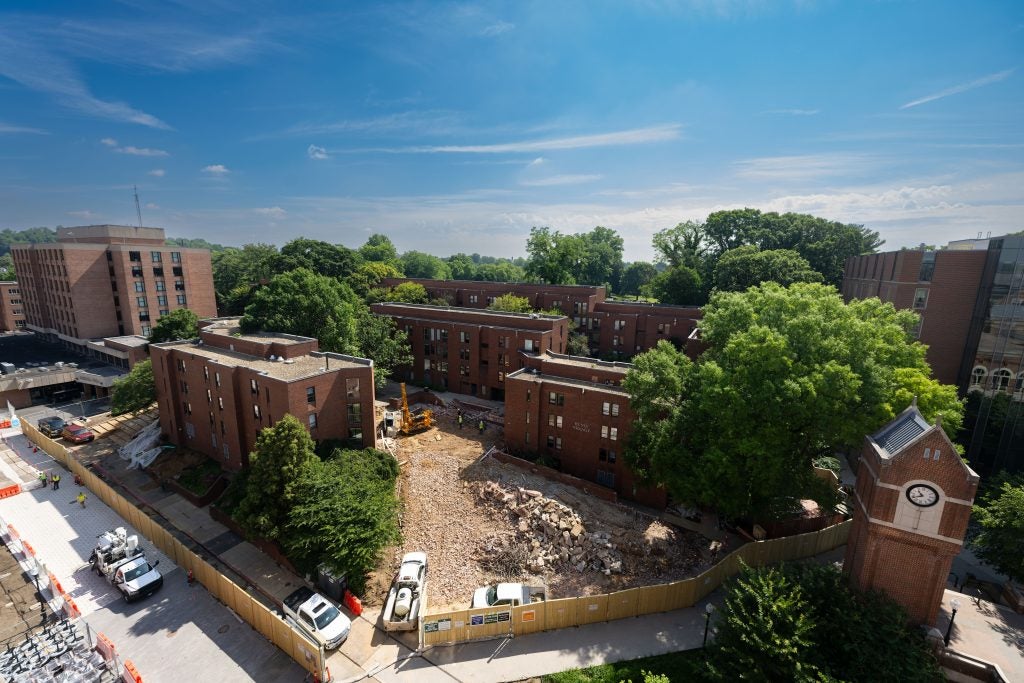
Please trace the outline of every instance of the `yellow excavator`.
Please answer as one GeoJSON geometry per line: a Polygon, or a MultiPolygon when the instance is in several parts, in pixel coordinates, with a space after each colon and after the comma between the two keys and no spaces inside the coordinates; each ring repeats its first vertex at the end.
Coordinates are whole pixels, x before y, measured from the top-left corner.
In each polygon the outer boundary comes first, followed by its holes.
{"type": "Polygon", "coordinates": [[[433,423],[432,410],[426,409],[414,415],[410,412],[405,383],[401,383],[402,413],[403,420],[401,430],[402,434],[409,435],[424,431],[432,427],[433,423]]]}

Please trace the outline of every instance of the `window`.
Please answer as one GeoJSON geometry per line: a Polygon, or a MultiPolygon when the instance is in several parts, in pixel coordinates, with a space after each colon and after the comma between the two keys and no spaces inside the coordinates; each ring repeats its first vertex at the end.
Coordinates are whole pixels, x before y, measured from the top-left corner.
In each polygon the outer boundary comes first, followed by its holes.
{"type": "Polygon", "coordinates": [[[429,358],[425,358],[423,363],[424,367],[423,369],[427,371],[429,371],[431,366],[431,362],[429,358]]]}
{"type": "Polygon", "coordinates": [[[151,326],[147,325],[142,325],[141,330],[142,336],[147,336],[147,337],[152,333],[152,329],[151,326]]]}
{"type": "Polygon", "coordinates": [[[549,404],[556,405],[564,405],[564,395],[559,393],[553,392],[549,392],[549,404]]]}
{"type": "Polygon", "coordinates": [[[603,448],[599,448],[599,461],[606,461],[607,459],[607,450],[603,448]]]}
{"type": "Polygon", "coordinates": [[[469,303],[474,304],[478,303],[478,295],[473,294],[475,295],[469,295],[469,303]]]}
{"type": "Polygon", "coordinates": [[[203,368],[204,380],[207,381],[209,380],[209,375],[208,366],[204,366],[203,368]]]}
{"type": "Polygon", "coordinates": [[[306,392],[307,400],[307,404],[316,405],[316,394],[315,387],[307,387],[306,392]]]}
{"type": "Polygon", "coordinates": [[[923,325],[923,316],[919,314],[917,321],[914,326],[910,329],[909,333],[912,338],[916,339],[920,339],[921,332],[923,325]]]}
{"type": "Polygon", "coordinates": [[[185,291],[185,286],[183,280],[177,279],[176,279],[174,283],[175,291],[185,291]]]}
{"type": "Polygon", "coordinates": [[[998,369],[992,373],[992,387],[997,390],[1005,390],[1009,385],[1010,380],[1013,376],[1011,371],[1005,368],[998,369]]]}
{"type": "Polygon", "coordinates": [[[560,437],[555,437],[555,449],[557,450],[561,450],[562,448],[562,438],[560,437]]]}
{"type": "Polygon", "coordinates": [[[178,359],[177,363],[179,372],[180,371],[184,371],[186,366],[185,365],[185,361],[182,359],[178,359]]]}
{"type": "Polygon", "coordinates": [[[143,272],[142,267],[132,267],[132,276],[135,277],[141,277],[143,276],[143,272]]]}
{"type": "Polygon", "coordinates": [[[349,432],[349,440],[362,443],[363,436],[361,427],[349,427],[348,434],[349,432]]]}
{"type": "Polygon", "coordinates": [[[613,326],[614,331],[619,331],[625,329],[626,325],[626,321],[622,320],[615,320],[613,326]]]}
{"type": "Polygon", "coordinates": [[[254,405],[253,408],[254,417],[257,419],[261,419],[261,410],[259,406],[260,405],[254,405]]]}
{"type": "Polygon", "coordinates": [[[550,414],[548,417],[548,425],[554,427],[561,428],[563,425],[563,416],[559,415],[550,414]]]}
{"type": "Polygon", "coordinates": [[[183,294],[179,295],[177,295],[177,303],[180,305],[185,305],[186,303],[186,296],[183,294]]]}
{"type": "Polygon", "coordinates": [[[140,292],[140,293],[145,291],[145,287],[144,282],[138,281],[134,283],[134,288],[136,292],[140,292]]]}
{"type": "Polygon", "coordinates": [[[608,402],[603,402],[602,409],[602,415],[606,416],[610,415],[610,408],[611,404],[608,402]]]}
{"type": "Polygon", "coordinates": [[[531,400],[532,392],[529,388],[526,391],[526,401],[528,404],[531,400]]]}
{"type": "Polygon", "coordinates": [[[218,404],[219,410],[224,410],[224,402],[222,397],[218,397],[218,404]]]}
{"type": "Polygon", "coordinates": [[[524,342],[524,350],[530,352],[535,351],[535,344],[534,340],[530,339],[526,339],[524,342]]]}
{"type": "Polygon", "coordinates": [[[250,385],[251,393],[255,395],[259,393],[259,385],[257,379],[250,379],[250,385]]]}
{"type": "Polygon", "coordinates": [[[621,345],[621,340],[619,336],[614,334],[613,338],[612,345],[616,347],[621,345]]]}
{"type": "Polygon", "coordinates": [[[354,399],[358,400],[360,397],[360,380],[357,378],[353,379],[346,379],[346,395],[348,399],[354,399]]]}
{"type": "Polygon", "coordinates": [[[668,327],[667,323],[658,323],[657,330],[657,334],[662,335],[666,334],[668,327]]]}
{"type": "Polygon", "coordinates": [[[153,267],[153,272],[154,276],[161,277],[165,276],[164,275],[163,268],[161,267],[153,267]]]}
{"type": "Polygon", "coordinates": [[[986,368],[982,366],[977,366],[973,368],[971,375],[971,385],[980,387],[983,383],[988,373],[986,368]]]}
{"type": "Polygon", "coordinates": [[[183,270],[181,266],[174,266],[172,270],[174,276],[180,277],[183,276],[183,270]]]}
{"type": "Polygon", "coordinates": [[[129,257],[130,261],[135,262],[141,262],[141,251],[129,251],[129,257]]]}
{"type": "Polygon", "coordinates": [[[151,259],[153,263],[158,263],[162,262],[162,257],[161,252],[157,251],[151,251],[151,259]]]}
{"type": "Polygon", "coordinates": [[[361,404],[357,403],[351,403],[347,405],[347,419],[350,424],[355,423],[361,423],[361,404]]]}
{"type": "Polygon", "coordinates": [[[932,251],[926,251],[922,256],[921,269],[920,267],[919,281],[924,282],[931,282],[934,274],[935,264],[936,252],[932,251]]]}
{"type": "Polygon", "coordinates": [[[191,415],[192,411],[190,403],[184,400],[183,405],[183,409],[185,413],[186,414],[191,415]]]}
{"type": "Polygon", "coordinates": [[[915,292],[913,303],[913,308],[919,310],[926,309],[929,291],[927,288],[918,288],[915,292]]]}
{"type": "Polygon", "coordinates": [[[548,435],[546,438],[546,443],[548,448],[554,448],[555,444],[555,437],[552,435],[548,435]]]}
{"type": "Polygon", "coordinates": [[[165,281],[163,280],[159,280],[157,281],[156,282],[156,291],[161,292],[165,291],[166,287],[165,286],[165,281]]]}
{"type": "Polygon", "coordinates": [[[459,334],[459,339],[460,343],[470,343],[470,332],[460,331],[459,334]]]}
{"type": "Polygon", "coordinates": [[[611,427],[610,430],[610,437],[609,437],[612,441],[617,440],[618,428],[616,427],[611,427]]]}
{"type": "Polygon", "coordinates": [[[615,475],[613,472],[598,470],[596,473],[596,480],[598,484],[610,488],[615,488],[615,475]]]}
{"type": "Polygon", "coordinates": [[[308,416],[308,423],[310,429],[315,429],[317,426],[317,417],[316,413],[310,413],[308,416]]]}
{"type": "Polygon", "coordinates": [[[166,307],[167,305],[167,296],[165,295],[158,295],[158,305],[162,307],[166,307]]]}
{"type": "Polygon", "coordinates": [[[139,317],[139,321],[142,322],[149,322],[150,320],[150,316],[148,312],[140,312],[139,317]]]}
{"type": "Polygon", "coordinates": [[[221,380],[219,372],[215,372],[215,385],[218,387],[222,386],[221,385],[221,380]]]}
{"type": "MultiPolygon", "coordinates": [[[[212,403],[212,394],[211,390],[207,389],[206,392],[208,403],[212,403]]],[[[212,419],[212,413],[211,415],[211,421],[212,419]]]]}
{"type": "Polygon", "coordinates": [[[608,427],[606,426],[602,426],[601,429],[601,438],[604,439],[608,438],[608,427]]]}
{"type": "Polygon", "coordinates": [[[616,453],[614,450],[609,450],[608,453],[608,462],[611,463],[615,463],[617,458],[616,453]]]}
{"type": "Polygon", "coordinates": [[[171,252],[171,259],[172,263],[180,263],[181,261],[181,257],[180,252],[171,252]]]}
{"type": "Polygon", "coordinates": [[[141,297],[137,297],[137,306],[140,308],[146,308],[148,305],[147,300],[145,296],[139,296],[141,297]]]}

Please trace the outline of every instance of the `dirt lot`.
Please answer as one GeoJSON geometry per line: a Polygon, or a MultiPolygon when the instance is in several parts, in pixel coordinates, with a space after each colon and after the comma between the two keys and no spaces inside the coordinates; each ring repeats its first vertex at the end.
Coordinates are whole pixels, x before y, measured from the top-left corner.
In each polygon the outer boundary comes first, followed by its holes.
{"type": "Polygon", "coordinates": [[[435,410],[437,428],[415,436],[398,438],[396,454],[402,466],[400,486],[404,508],[402,520],[404,544],[387,552],[379,570],[370,580],[366,598],[370,604],[382,603],[402,553],[423,550],[429,557],[428,609],[432,612],[468,607],[474,589],[494,580],[516,580],[485,570],[478,561],[494,554],[485,549],[497,539],[528,541],[536,536],[524,532],[518,516],[493,496],[507,492],[506,498],[526,499],[519,488],[554,499],[571,509],[572,517],[586,527],[583,536],[598,535],[607,540],[621,564],[621,574],[602,571],[600,562],[591,562],[580,572],[575,562],[562,562],[529,572],[523,562],[520,579],[533,585],[546,584],[550,598],[594,594],[691,577],[709,565],[708,541],[696,534],[669,526],[627,506],[607,503],[566,485],[541,478],[482,455],[493,445],[502,446],[501,428],[489,423],[483,436],[467,425],[461,432],[454,422],[454,410],[435,410]],[[483,497],[479,492],[487,480],[502,484],[498,493],[483,497]]]}

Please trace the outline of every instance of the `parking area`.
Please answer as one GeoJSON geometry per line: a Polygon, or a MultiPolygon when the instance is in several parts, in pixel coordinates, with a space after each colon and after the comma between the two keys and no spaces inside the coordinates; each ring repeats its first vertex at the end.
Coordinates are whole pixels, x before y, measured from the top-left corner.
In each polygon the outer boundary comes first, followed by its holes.
{"type": "MultiPolygon", "coordinates": [[[[302,681],[305,671],[216,600],[199,583],[189,584],[183,571],[140,536],[140,542],[150,560],[158,560],[165,584],[155,595],[133,604],[124,603],[117,591],[89,569],[88,558],[99,533],[123,525],[131,533],[138,533],[112,510],[90,494],[84,509],[74,501],[80,490],[66,471],[59,489],[38,488],[0,500],[0,517],[16,528],[23,539],[29,541],[80,609],[89,626],[111,638],[123,659],[131,659],[146,681],[218,680],[233,681],[302,681]]],[[[18,442],[16,450],[37,460],[39,468],[58,469],[60,465],[18,442]]]]}

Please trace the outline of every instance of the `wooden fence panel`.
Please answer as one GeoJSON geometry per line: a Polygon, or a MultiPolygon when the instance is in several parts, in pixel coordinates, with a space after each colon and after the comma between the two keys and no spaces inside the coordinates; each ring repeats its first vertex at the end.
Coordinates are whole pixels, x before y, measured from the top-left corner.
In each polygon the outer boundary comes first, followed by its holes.
{"type": "Polygon", "coordinates": [[[251,601],[251,607],[253,615],[253,619],[250,623],[259,633],[272,642],[274,638],[274,621],[281,621],[279,617],[259,602],[251,601]]]}
{"type": "Polygon", "coordinates": [[[469,634],[469,622],[468,611],[464,610],[455,611],[428,615],[421,618],[422,622],[421,626],[424,646],[450,644],[462,642],[471,638],[469,634]]]}
{"type": "Polygon", "coordinates": [[[545,607],[545,617],[544,630],[551,630],[565,628],[578,625],[576,621],[577,598],[572,597],[547,601],[545,607]]]}
{"type": "Polygon", "coordinates": [[[289,647],[285,649],[297,663],[308,671],[319,674],[319,647],[313,643],[297,630],[293,629],[289,629],[290,633],[290,640],[289,647]]]}
{"type": "Polygon", "coordinates": [[[619,619],[634,617],[638,615],[641,588],[633,588],[616,592],[608,595],[607,611],[607,615],[606,619],[609,621],[619,619]]]}
{"type": "Polygon", "coordinates": [[[540,602],[527,605],[523,605],[518,607],[513,610],[513,622],[514,632],[516,636],[531,634],[545,629],[547,604],[546,602],[540,602]]]}
{"type": "Polygon", "coordinates": [[[576,625],[581,625],[600,622],[607,621],[608,609],[608,595],[598,595],[577,598],[576,621],[576,625]]]}
{"type": "Polygon", "coordinates": [[[218,597],[224,604],[237,613],[236,601],[235,584],[227,577],[222,574],[217,574],[218,580],[218,597]]]}
{"type": "Polygon", "coordinates": [[[696,588],[699,581],[699,577],[672,582],[666,585],[666,611],[684,608],[692,606],[696,600],[696,588]]]}
{"type": "Polygon", "coordinates": [[[493,607],[467,610],[466,616],[467,639],[474,640],[501,637],[512,634],[512,625],[511,616],[512,606],[506,607],[493,607]]]}
{"type": "Polygon", "coordinates": [[[672,608],[667,607],[669,590],[669,584],[656,584],[658,585],[645,586],[638,589],[639,593],[638,598],[638,614],[649,614],[667,611],[672,608]]]}
{"type": "Polygon", "coordinates": [[[254,618],[253,598],[240,587],[233,584],[234,597],[233,602],[235,606],[234,608],[239,617],[252,626],[254,618]]]}

